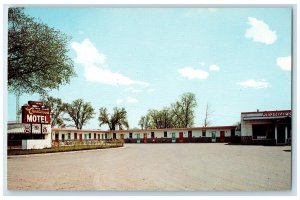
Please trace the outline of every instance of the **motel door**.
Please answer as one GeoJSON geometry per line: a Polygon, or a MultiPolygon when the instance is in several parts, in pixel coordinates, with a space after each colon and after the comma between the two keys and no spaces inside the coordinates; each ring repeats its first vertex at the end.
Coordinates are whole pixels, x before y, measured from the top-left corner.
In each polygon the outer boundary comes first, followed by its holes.
{"type": "Polygon", "coordinates": [[[212,142],[216,142],[216,132],[214,130],[212,133],[212,142]]]}
{"type": "Polygon", "coordinates": [[[172,133],[172,143],[175,143],[176,142],[176,138],[175,133],[172,133]]]}
{"type": "Polygon", "coordinates": [[[225,142],[225,132],[224,131],[220,131],[220,142],[225,142]]]}
{"type": "Polygon", "coordinates": [[[55,135],[55,141],[58,142],[59,140],[59,134],[57,132],[55,135]]]}
{"type": "Polygon", "coordinates": [[[140,133],[138,133],[137,136],[137,143],[140,143],[140,133]]]}
{"type": "Polygon", "coordinates": [[[122,140],[124,140],[124,134],[120,134],[122,140]]]}
{"type": "Polygon", "coordinates": [[[84,141],[86,144],[87,138],[87,134],[84,134],[84,141]]]}
{"type": "Polygon", "coordinates": [[[179,132],[179,142],[182,143],[183,141],[183,132],[179,132]]]}
{"type": "Polygon", "coordinates": [[[144,143],[147,143],[147,133],[144,133],[144,143]]]}
{"type": "Polygon", "coordinates": [[[81,143],[82,140],[82,134],[79,134],[79,139],[81,143]]]}

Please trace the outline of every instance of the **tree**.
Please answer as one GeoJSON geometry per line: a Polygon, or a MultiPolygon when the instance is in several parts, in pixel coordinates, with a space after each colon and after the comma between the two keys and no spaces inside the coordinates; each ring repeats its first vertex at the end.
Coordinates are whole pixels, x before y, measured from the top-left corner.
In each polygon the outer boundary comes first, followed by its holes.
{"type": "Polygon", "coordinates": [[[46,106],[50,108],[51,123],[51,127],[55,127],[56,125],[59,127],[65,127],[66,125],[64,122],[63,115],[66,109],[66,104],[64,104],[60,98],[55,98],[48,95],[44,95],[42,98],[42,100],[46,106]]]}
{"type": "Polygon", "coordinates": [[[94,109],[89,102],[85,103],[82,99],[76,99],[78,100],[74,100],[71,104],[65,104],[66,112],[70,117],[72,119],[68,119],[68,121],[72,121],[74,122],[77,129],[82,129],[82,128],[94,115],[94,109]]]}
{"type": "Polygon", "coordinates": [[[149,114],[148,114],[144,116],[141,116],[139,123],[138,123],[141,127],[141,129],[147,129],[151,128],[150,119],[151,118],[149,114]]]}
{"type": "Polygon", "coordinates": [[[171,105],[174,118],[175,124],[174,126],[178,128],[185,128],[192,127],[194,123],[194,110],[197,105],[196,98],[195,94],[188,92],[190,93],[185,93],[182,95],[180,100],[171,105]]]}
{"type": "Polygon", "coordinates": [[[129,125],[127,119],[127,110],[126,112],[125,108],[120,108],[116,107],[112,110],[115,112],[111,115],[107,112],[107,108],[103,107],[101,107],[99,111],[100,111],[100,113],[98,119],[100,123],[101,124],[99,124],[101,128],[101,125],[106,124],[108,125],[110,130],[116,130],[116,126],[118,125],[120,130],[122,130],[124,129],[123,125],[124,126],[129,129],[129,125]]]}
{"type": "Polygon", "coordinates": [[[166,107],[161,110],[149,110],[148,113],[150,117],[150,127],[153,128],[159,129],[166,128],[172,128],[173,126],[173,122],[170,110],[170,109],[166,107]]]}
{"type": "Polygon", "coordinates": [[[43,23],[37,21],[35,18],[25,15],[22,8],[9,8],[8,13],[8,90],[16,94],[21,93],[34,93],[45,94],[50,89],[57,89],[60,85],[65,84],[70,82],[70,78],[76,75],[73,66],[73,60],[67,56],[68,49],[67,46],[70,39],[69,37],[58,30],[50,27],[43,23]]]}
{"type": "Polygon", "coordinates": [[[203,124],[203,127],[206,127],[210,125],[211,123],[210,119],[211,115],[213,112],[210,108],[209,104],[207,104],[206,107],[205,112],[205,116],[203,124]]]}

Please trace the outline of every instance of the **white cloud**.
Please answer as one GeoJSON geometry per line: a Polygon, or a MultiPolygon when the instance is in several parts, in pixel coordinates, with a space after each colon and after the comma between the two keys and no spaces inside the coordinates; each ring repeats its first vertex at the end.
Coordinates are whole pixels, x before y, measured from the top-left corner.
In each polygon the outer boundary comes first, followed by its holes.
{"type": "Polygon", "coordinates": [[[216,65],[212,64],[214,65],[210,65],[209,68],[211,71],[219,71],[220,69],[220,67],[216,65]]]}
{"type": "Polygon", "coordinates": [[[205,66],[205,62],[200,62],[198,63],[202,66],[205,66]]]}
{"type": "Polygon", "coordinates": [[[291,56],[286,56],[288,57],[278,57],[276,61],[278,66],[283,70],[287,71],[291,71],[291,56]]]}
{"type": "Polygon", "coordinates": [[[257,19],[252,17],[248,17],[248,23],[251,27],[246,30],[245,37],[251,39],[255,42],[259,42],[264,43],[268,45],[273,43],[277,40],[277,36],[275,31],[270,30],[269,26],[263,21],[257,19]]]}
{"type": "Polygon", "coordinates": [[[191,67],[185,67],[176,71],[182,75],[182,76],[187,78],[191,80],[194,79],[206,79],[209,75],[210,74],[205,71],[200,69],[194,69],[191,67]]]}
{"type": "Polygon", "coordinates": [[[117,105],[121,104],[124,100],[122,99],[117,99],[116,102],[117,105]]]}
{"type": "Polygon", "coordinates": [[[138,85],[146,87],[150,84],[142,81],[133,80],[126,76],[117,72],[113,72],[109,70],[106,61],[106,56],[100,52],[98,50],[94,45],[94,44],[89,41],[89,39],[84,39],[82,43],[72,42],[71,47],[76,51],[76,57],[74,60],[75,62],[84,66],[85,76],[86,80],[105,84],[114,85],[138,85]]]}
{"type": "Polygon", "coordinates": [[[149,91],[147,92],[154,92],[156,90],[152,88],[151,88],[147,90],[149,91]]]}
{"type": "Polygon", "coordinates": [[[97,48],[88,40],[90,39],[84,39],[82,43],[79,43],[75,42],[71,43],[71,47],[74,49],[77,55],[76,59],[75,57],[75,62],[80,64],[87,65],[96,65],[98,64],[102,65],[104,64],[106,60],[106,56],[97,50],[97,48]]]}
{"type": "Polygon", "coordinates": [[[129,96],[126,98],[126,102],[131,103],[138,103],[138,100],[135,98],[129,96]]]}
{"type": "Polygon", "coordinates": [[[238,82],[237,84],[242,86],[245,87],[257,88],[259,89],[271,87],[270,83],[267,82],[263,80],[259,81],[253,80],[249,80],[242,82],[238,82]]]}
{"type": "Polygon", "coordinates": [[[139,101],[135,98],[129,96],[124,98],[118,99],[116,101],[117,106],[118,105],[124,102],[124,103],[128,103],[133,104],[134,103],[138,103],[139,101]]]}
{"type": "Polygon", "coordinates": [[[124,91],[126,92],[139,93],[143,91],[144,90],[134,88],[132,87],[128,87],[130,88],[126,88],[124,91]]]}

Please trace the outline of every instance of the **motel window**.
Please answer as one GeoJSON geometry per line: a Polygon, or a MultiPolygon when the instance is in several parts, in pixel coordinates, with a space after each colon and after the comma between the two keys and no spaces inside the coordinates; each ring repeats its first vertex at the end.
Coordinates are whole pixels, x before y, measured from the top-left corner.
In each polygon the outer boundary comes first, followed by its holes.
{"type": "Polygon", "coordinates": [[[68,140],[72,139],[71,138],[71,133],[68,133],[68,140]]]}
{"type": "Polygon", "coordinates": [[[107,133],[105,133],[105,139],[107,139],[107,133]]]}
{"type": "Polygon", "coordinates": [[[65,140],[65,134],[62,134],[62,142],[66,141],[65,140]]]}
{"type": "Polygon", "coordinates": [[[77,133],[74,133],[74,140],[77,140],[77,133]]]}
{"type": "Polygon", "coordinates": [[[192,136],[192,131],[188,131],[188,137],[191,138],[192,136]]]}
{"type": "Polygon", "coordinates": [[[129,133],[129,138],[132,139],[132,133],[129,133]]]}
{"type": "Polygon", "coordinates": [[[151,138],[154,138],[155,136],[154,132],[151,132],[151,138]]]}
{"type": "Polygon", "coordinates": [[[167,138],[167,132],[165,130],[164,135],[164,137],[167,138]]]}
{"type": "Polygon", "coordinates": [[[206,131],[204,129],[202,132],[202,137],[206,137],[206,131]]]}
{"type": "Polygon", "coordinates": [[[271,139],[275,138],[275,130],[274,132],[275,128],[274,125],[270,124],[260,124],[258,125],[252,125],[253,135],[253,139],[271,139]]]}
{"type": "Polygon", "coordinates": [[[91,133],[89,133],[89,139],[91,139],[91,133]]]}
{"type": "Polygon", "coordinates": [[[94,139],[96,139],[96,133],[94,133],[94,139]]]}

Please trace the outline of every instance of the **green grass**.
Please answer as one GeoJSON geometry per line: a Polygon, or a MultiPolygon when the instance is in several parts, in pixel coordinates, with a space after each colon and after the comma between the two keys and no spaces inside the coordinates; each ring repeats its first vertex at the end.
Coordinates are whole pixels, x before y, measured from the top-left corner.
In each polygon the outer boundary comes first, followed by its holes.
{"type": "Polygon", "coordinates": [[[34,154],[53,153],[61,152],[76,151],[87,150],[100,149],[115,148],[119,147],[123,147],[123,144],[125,143],[118,142],[116,143],[112,143],[97,145],[84,145],[66,146],[55,147],[43,149],[31,149],[27,150],[15,149],[8,149],[7,152],[8,155],[23,155],[34,154]]]}

